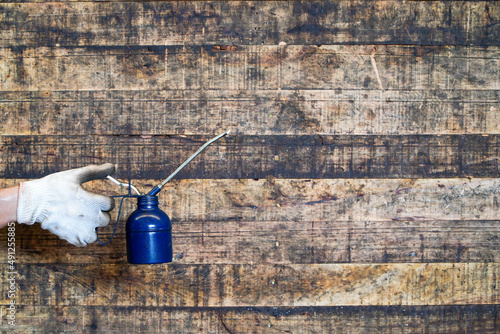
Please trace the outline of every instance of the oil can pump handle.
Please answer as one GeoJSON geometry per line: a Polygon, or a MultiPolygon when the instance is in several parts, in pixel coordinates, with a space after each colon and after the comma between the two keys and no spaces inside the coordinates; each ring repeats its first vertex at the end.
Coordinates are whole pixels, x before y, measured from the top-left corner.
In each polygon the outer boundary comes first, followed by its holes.
{"type": "Polygon", "coordinates": [[[179,172],[189,163],[200,153],[208,146],[214,142],[227,135],[230,133],[230,130],[222,134],[215,137],[207,142],[201,147],[189,158],[180,166],[168,177],[160,184],[154,187],[148,194],[147,192],[147,196],[154,196],[161,191],[161,190],[166,183],[167,183],[179,172]]]}

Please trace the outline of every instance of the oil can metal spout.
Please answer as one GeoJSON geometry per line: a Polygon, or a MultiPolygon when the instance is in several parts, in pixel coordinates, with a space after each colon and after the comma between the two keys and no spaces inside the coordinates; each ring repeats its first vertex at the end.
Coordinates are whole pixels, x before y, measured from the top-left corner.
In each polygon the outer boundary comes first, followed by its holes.
{"type": "Polygon", "coordinates": [[[138,197],[138,207],[129,217],[126,224],[126,237],[128,262],[135,264],[145,264],[166,263],[172,261],[172,244],[171,223],[167,214],[158,207],[158,196],[145,195],[138,197]]]}
{"type": "Polygon", "coordinates": [[[207,147],[214,142],[227,135],[232,131],[229,130],[224,133],[220,135],[213,138],[207,142],[201,147],[189,158],[180,166],[168,177],[160,184],[159,184],[152,189],[150,191],[147,195],[153,196],[159,193],[161,190],[165,185],[167,183],[179,172],[189,163],[199,154],[207,147]]]}

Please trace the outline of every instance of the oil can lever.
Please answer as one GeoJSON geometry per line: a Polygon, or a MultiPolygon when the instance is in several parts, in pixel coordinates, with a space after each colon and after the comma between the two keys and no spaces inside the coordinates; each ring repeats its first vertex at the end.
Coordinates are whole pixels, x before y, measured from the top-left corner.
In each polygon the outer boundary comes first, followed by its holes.
{"type": "Polygon", "coordinates": [[[200,153],[208,146],[214,142],[227,135],[230,133],[230,130],[222,134],[215,137],[207,142],[201,147],[189,158],[181,165],[169,176],[160,184],[154,187],[147,195],[148,196],[154,196],[161,191],[161,190],[166,183],[167,183],[179,172],[189,163],[200,153]]]}

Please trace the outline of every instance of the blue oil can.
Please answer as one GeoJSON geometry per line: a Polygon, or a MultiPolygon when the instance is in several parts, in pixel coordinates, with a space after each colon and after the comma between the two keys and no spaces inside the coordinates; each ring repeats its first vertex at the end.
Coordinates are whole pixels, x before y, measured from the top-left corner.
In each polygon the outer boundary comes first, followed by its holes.
{"type": "Polygon", "coordinates": [[[171,223],[168,215],[159,208],[157,195],[168,182],[181,170],[210,144],[229,134],[230,130],[207,142],[200,148],[188,159],[172,173],[169,177],[149,191],[146,195],[142,195],[135,187],[130,184],[125,184],[109,176],[107,178],[118,185],[128,187],[129,191],[129,195],[113,196],[122,198],[113,234],[108,242],[104,243],[97,238],[98,242],[102,245],[106,245],[110,243],[116,231],[124,198],[134,197],[138,199],[138,205],[136,210],[130,214],[127,220],[126,227],[126,234],[127,254],[128,262],[134,264],[148,264],[167,263],[172,261],[172,233],[171,223]],[[132,196],[131,190],[134,190],[139,196],[132,196]]]}
{"type": "Polygon", "coordinates": [[[126,234],[127,254],[128,262],[134,264],[145,264],[166,263],[172,261],[172,228],[170,220],[167,214],[158,207],[158,196],[145,195],[138,197],[137,209],[129,215],[126,225],[126,234]]]}

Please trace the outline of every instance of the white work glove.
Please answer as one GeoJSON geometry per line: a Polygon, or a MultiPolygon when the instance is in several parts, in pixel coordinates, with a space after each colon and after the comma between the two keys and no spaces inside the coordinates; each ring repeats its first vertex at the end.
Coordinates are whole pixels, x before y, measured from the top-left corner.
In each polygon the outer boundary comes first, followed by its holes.
{"type": "Polygon", "coordinates": [[[42,228],[46,229],[72,244],[81,248],[97,240],[96,227],[106,226],[110,220],[110,216],[108,212],[114,208],[114,202],[112,198],[90,192],[84,189],[80,184],[93,180],[102,179],[114,172],[114,164],[104,164],[99,166],[93,165],[52,174],[37,180],[24,182],[19,185],[19,191],[17,213],[17,222],[30,225],[39,222],[42,228]]]}

